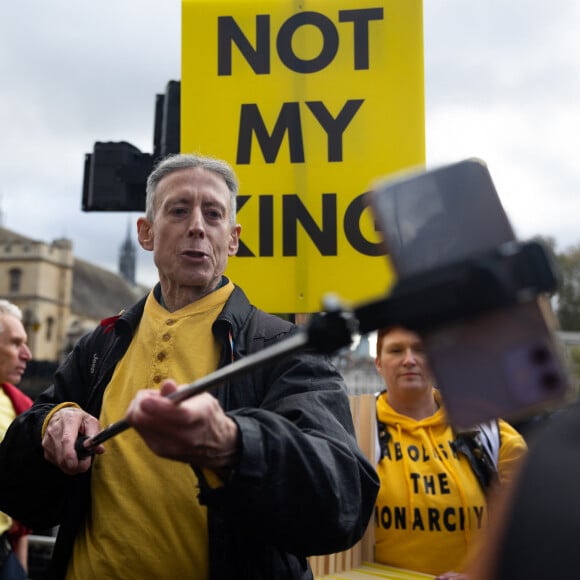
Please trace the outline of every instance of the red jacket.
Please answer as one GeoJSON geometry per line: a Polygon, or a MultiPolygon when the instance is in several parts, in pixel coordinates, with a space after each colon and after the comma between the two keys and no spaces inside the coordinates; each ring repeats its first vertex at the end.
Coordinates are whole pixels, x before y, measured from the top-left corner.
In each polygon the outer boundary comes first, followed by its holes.
{"type": "Polygon", "coordinates": [[[26,410],[32,406],[32,400],[19,389],[16,387],[8,383],[2,383],[1,386],[5,393],[10,399],[14,408],[16,414],[19,415],[26,410]]]}

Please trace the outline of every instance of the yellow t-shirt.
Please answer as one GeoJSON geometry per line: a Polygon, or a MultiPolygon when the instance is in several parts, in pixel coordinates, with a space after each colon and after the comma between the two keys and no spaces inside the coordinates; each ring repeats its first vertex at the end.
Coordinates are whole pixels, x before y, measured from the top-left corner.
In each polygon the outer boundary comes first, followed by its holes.
{"type": "Polygon", "coordinates": [[[467,460],[454,452],[451,445],[454,435],[441,407],[433,416],[418,421],[394,411],[383,393],[377,401],[377,415],[379,420],[389,425],[390,440],[387,446],[386,454],[376,466],[381,485],[375,508],[375,559],[381,563],[435,575],[448,571],[460,571],[475,535],[487,525],[487,505],[486,498],[467,460]]]}
{"type": "MultiPolygon", "coordinates": [[[[0,386],[0,441],[2,441],[9,426],[16,416],[12,403],[9,397],[5,394],[4,390],[0,386]]],[[[0,512],[0,535],[9,529],[12,524],[12,519],[6,514],[0,512]]]]}
{"type": "MultiPolygon", "coordinates": [[[[377,418],[389,426],[390,439],[384,456],[376,466],[381,485],[375,508],[375,559],[381,563],[435,575],[450,571],[464,571],[472,556],[480,547],[479,542],[488,524],[488,502],[465,456],[455,452],[452,446],[455,435],[446,418],[444,408],[440,407],[435,414],[419,421],[398,413],[388,403],[385,393],[377,399],[377,418]]],[[[512,478],[527,447],[521,435],[505,421],[499,420],[500,438],[501,444],[498,469],[501,483],[506,483],[512,478]]],[[[435,391],[436,400],[441,403],[439,394],[435,391]]]]}
{"type": "MultiPolygon", "coordinates": [[[[92,498],[86,524],[77,537],[67,573],[67,580],[114,579],[125,580],[149,578],[187,578],[197,580],[208,580],[208,546],[206,509],[197,502],[197,479],[191,467],[184,463],[160,458],[152,452],[134,430],[129,429],[106,443],[106,453],[95,457],[91,474],[92,498]]],[[[210,328],[234,288],[231,282],[215,292],[171,314],[161,306],[151,293],[146,302],[143,318],[127,352],[117,366],[104,395],[100,421],[105,426],[122,419],[137,390],[144,388],[158,388],[163,379],[172,378],[179,384],[187,383],[207,375],[217,368],[220,352],[210,328]]]]}

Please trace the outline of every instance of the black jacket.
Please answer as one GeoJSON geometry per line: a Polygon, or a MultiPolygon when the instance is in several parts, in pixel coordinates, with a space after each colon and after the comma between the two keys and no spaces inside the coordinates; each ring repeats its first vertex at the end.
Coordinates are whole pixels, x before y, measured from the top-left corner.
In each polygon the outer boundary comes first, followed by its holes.
{"type": "MultiPolygon", "coordinates": [[[[242,376],[213,391],[226,412],[239,426],[241,449],[239,463],[225,486],[211,490],[198,470],[200,502],[207,504],[211,579],[284,580],[312,579],[306,556],[346,550],[362,536],[372,511],[379,484],[376,473],[357,446],[343,379],[326,357],[302,351],[242,376]]],[[[139,323],[145,303],[144,298],[121,317],[83,337],[55,375],[54,384],[35,401],[34,407],[13,422],[0,447],[0,509],[36,529],[60,525],[49,577],[63,578],[75,537],[90,499],[90,472],[72,478],[44,460],[41,445],[41,426],[48,412],[59,402],[73,401],[98,418],[103,394],[117,362],[122,358],[139,323]]],[[[234,360],[280,341],[296,331],[296,326],[252,307],[237,286],[213,326],[214,337],[223,345],[220,367],[232,360],[229,332],[233,334],[234,360]]]]}

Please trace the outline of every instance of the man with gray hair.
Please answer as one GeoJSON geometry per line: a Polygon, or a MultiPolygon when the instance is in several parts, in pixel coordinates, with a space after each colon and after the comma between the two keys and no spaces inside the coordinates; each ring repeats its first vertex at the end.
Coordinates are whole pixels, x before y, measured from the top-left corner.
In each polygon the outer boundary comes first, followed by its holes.
{"type": "MultiPolygon", "coordinates": [[[[21,310],[11,302],[1,299],[0,304],[0,442],[4,437],[7,429],[14,419],[32,405],[32,401],[15,386],[20,383],[28,362],[31,358],[31,353],[27,343],[27,335],[21,321],[22,317],[21,310]]],[[[26,577],[28,549],[28,530],[4,513],[0,512],[0,577],[9,567],[17,569],[16,573],[20,572],[21,576],[17,576],[13,573],[10,578],[26,577]],[[17,555],[17,561],[12,557],[17,555]]]]}
{"type": "Polygon", "coordinates": [[[228,259],[238,251],[241,227],[236,221],[235,206],[238,183],[232,168],[224,161],[197,155],[174,155],[160,162],[147,180],[146,215],[137,221],[140,246],[152,252],[160,281],[142,300],[122,314],[103,321],[95,331],[82,338],[55,375],[54,385],[38,397],[33,408],[13,424],[0,448],[0,506],[36,528],[59,526],[50,577],[72,579],[185,578],[196,580],[312,580],[306,556],[347,550],[364,534],[378,490],[378,476],[357,445],[344,380],[327,357],[308,352],[295,353],[278,362],[225,382],[212,392],[200,394],[177,405],[168,397],[181,385],[199,379],[239,359],[297,333],[297,326],[252,306],[241,289],[224,275],[228,259]],[[82,459],[74,449],[79,436],[95,436],[103,426],[125,419],[132,428],[93,448],[94,455],[82,459]]]}

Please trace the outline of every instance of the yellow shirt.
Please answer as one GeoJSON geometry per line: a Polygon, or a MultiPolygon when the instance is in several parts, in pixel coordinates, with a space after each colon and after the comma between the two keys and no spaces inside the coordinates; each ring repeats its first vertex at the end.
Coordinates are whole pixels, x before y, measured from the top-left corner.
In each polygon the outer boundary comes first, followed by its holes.
{"type": "MultiPolygon", "coordinates": [[[[149,578],[185,578],[197,580],[208,580],[208,543],[206,510],[197,500],[197,477],[188,464],[161,458],[153,453],[135,431],[130,429],[106,442],[106,453],[95,457],[91,474],[92,499],[87,522],[76,540],[67,575],[67,580],[114,579],[125,580],[149,578]]],[[[172,378],[179,384],[188,383],[207,375],[217,368],[220,352],[210,328],[234,288],[231,282],[222,288],[176,312],[170,313],[160,305],[151,293],[146,302],[143,318],[127,352],[117,366],[104,395],[100,421],[105,426],[122,419],[137,390],[144,388],[158,388],[163,379],[172,378]]]]}
{"type": "Polygon", "coordinates": [[[441,408],[432,416],[418,421],[394,411],[383,393],[377,401],[377,417],[389,426],[390,439],[385,457],[380,460],[377,469],[381,484],[375,510],[375,559],[381,563],[435,575],[451,570],[460,571],[475,533],[483,529],[487,522],[486,498],[465,457],[456,455],[451,445],[454,435],[441,408]]]}
{"type": "MultiPolygon", "coordinates": [[[[0,386],[0,441],[2,441],[9,426],[16,416],[12,403],[9,397],[5,394],[4,390],[0,386]]],[[[0,513],[0,535],[10,528],[12,524],[12,519],[7,515],[1,512],[0,513]]]]}
{"type": "MultiPolygon", "coordinates": [[[[447,422],[444,410],[441,406],[435,414],[419,421],[398,413],[389,404],[384,393],[377,399],[377,418],[387,425],[390,437],[385,456],[378,462],[377,469],[381,484],[375,510],[375,559],[381,563],[435,575],[445,572],[464,570],[473,551],[477,550],[479,540],[488,523],[488,505],[486,496],[480,486],[467,459],[454,451],[452,445],[455,435],[447,422]]],[[[501,446],[499,457],[499,476],[503,483],[511,478],[526,448],[523,438],[505,421],[499,420],[501,446]]]]}

